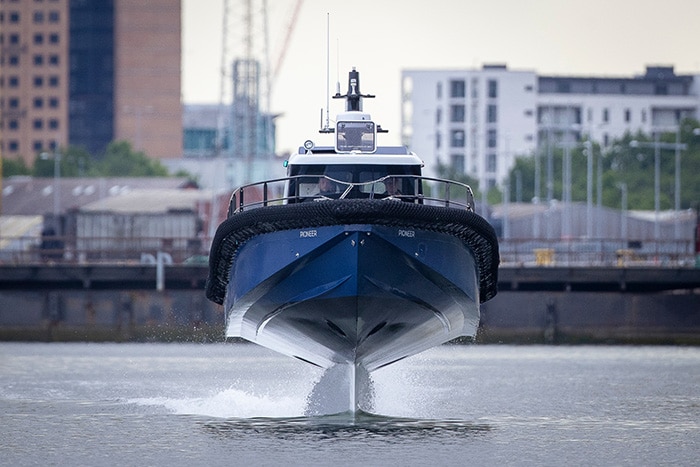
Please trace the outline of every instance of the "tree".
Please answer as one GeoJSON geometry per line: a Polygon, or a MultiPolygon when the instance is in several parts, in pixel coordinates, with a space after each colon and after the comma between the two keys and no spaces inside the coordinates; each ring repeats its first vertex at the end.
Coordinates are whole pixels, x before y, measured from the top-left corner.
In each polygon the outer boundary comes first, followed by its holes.
{"type": "Polygon", "coordinates": [[[2,166],[2,177],[8,177],[20,175],[31,175],[31,170],[26,164],[22,158],[19,157],[15,159],[7,159],[3,158],[1,162],[2,166]]]}
{"type": "MultiPolygon", "coordinates": [[[[655,190],[654,186],[655,158],[652,136],[638,132],[634,134],[628,133],[612,141],[605,149],[593,143],[593,198],[597,204],[598,180],[602,180],[602,190],[601,205],[620,210],[623,184],[628,191],[628,209],[654,210],[655,190]],[[643,143],[635,147],[630,144],[633,140],[643,143]],[[598,167],[603,170],[599,178],[598,167]]],[[[695,129],[700,128],[700,121],[685,118],[680,125],[680,142],[688,146],[681,154],[681,209],[691,208],[700,201],[700,136],[695,129]]],[[[570,149],[572,171],[571,190],[573,202],[587,201],[588,154],[582,143],[570,149]]],[[[673,209],[675,194],[675,155],[673,150],[662,149],[660,153],[660,209],[673,209]]],[[[518,158],[510,172],[512,193],[517,177],[522,181],[522,200],[528,202],[534,197],[535,159],[531,156],[518,158]]],[[[553,165],[553,194],[556,199],[563,199],[562,167],[564,150],[558,147],[552,149],[553,165]]],[[[546,163],[540,153],[541,194],[542,198],[546,183],[546,163]]],[[[660,143],[676,143],[676,131],[660,135],[660,143]]]]}
{"type": "Polygon", "coordinates": [[[126,141],[117,141],[109,144],[104,157],[100,162],[96,164],[100,176],[121,177],[160,177],[168,176],[168,169],[156,160],[150,159],[141,151],[136,152],[132,148],[130,143],[126,141]]]}
{"type": "Polygon", "coordinates": [[[92,160],[89,153],[81,148],[70,146],[67,148],[59,148],[57,152],[43,152],[37,155],[31,172],[34,177],[50,177],[54,176],[56,156],[58,157],[60,173],[60,177],[81,177],[91,175],[92,165],[92,160]]]}
{"type": "Polygon", "coordinates": [[[471,187],[475,197],[479,198],[479,184],[478,180],[462,172],[458,172],[456,169],[451,166],[438,162],[437,171],[438,177],[456,181],[467,184],[471,187]]]}

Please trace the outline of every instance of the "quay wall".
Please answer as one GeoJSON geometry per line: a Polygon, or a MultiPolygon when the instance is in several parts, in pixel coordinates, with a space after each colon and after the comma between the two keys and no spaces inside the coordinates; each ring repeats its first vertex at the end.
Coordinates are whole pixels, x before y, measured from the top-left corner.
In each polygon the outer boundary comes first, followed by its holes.
{"type": "MultiPolygon", "coordinates": [[[[207,300],[203,294],[208,268],[203,265],[169,265],[159,280],[156,267],[140,265],[105,266],[97,265],[0,265],[0,340],[51,341],[118,341],[173,340],[215,341],[224,339],[224,313],[222,307],[207,300]]],[[[700,269],[580,268],[500,268],[499,273],[499,294],[482,306],[482,318],[477,343],[597,343],[674,344],[700,345],[700,269]]]]}

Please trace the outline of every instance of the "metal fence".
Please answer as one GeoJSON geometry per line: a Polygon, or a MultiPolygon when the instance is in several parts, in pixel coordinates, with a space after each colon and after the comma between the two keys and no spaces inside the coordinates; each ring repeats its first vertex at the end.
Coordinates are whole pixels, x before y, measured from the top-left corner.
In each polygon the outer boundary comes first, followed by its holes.
{"type": "MultiPolygon", "coordinates": [[[[14,237],[0,236],[0,263],[11,264],[88,263],[136,263],[151,264],[158,253],[165,254],[169,262],[181,264],[206,264],[212,239],[207,237],[183,238],[119,238],[115,237],[81,238],[79,242],[72,236],[43,238],[34,236],[14,237]]],[[[616,239],[576,239],[564,240],[522,239],[509,239],[499,241],[501,265],[507,267],[551,267],[555,266],[576,267],[598,266],[605,267],[633,267],[637,266],[670,267],[698,267],[698,256],[694,249],[694,242],[685,240],[635,241],[616,239]]]]}
{"type": "Polygon", "coordinates": [[[604,267],[633,267],[637,266],[670,267],[696,267],[697,258],[693,241],[683,240],[649,240],[641,241],[617,239],[575,239],[563,240],[519,239],[507,239],[499,242],[501,265],[517,267],[550,267],[554,266],[577,267],[599,266],[604,267]]]}
{"type": "Polygon", "coordinates": [[[77,263],[81,264],[98,263],[133,263],[153,264],[158,254],[165,255],[167,263],[206,263],[211,239],[204,237],[173,237],[165,238],[143,237],[137,238],[111,237],[77,238],[73,236],[54,236],[46,237],[26,236],[24,237],[0,237],[0,263],[21,264],[77,263]]]}

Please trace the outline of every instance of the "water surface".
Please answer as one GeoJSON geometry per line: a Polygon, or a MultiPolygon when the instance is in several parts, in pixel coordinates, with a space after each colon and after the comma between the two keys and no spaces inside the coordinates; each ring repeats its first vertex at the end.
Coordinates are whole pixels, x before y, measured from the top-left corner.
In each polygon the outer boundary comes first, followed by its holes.
{"type": "Polygon", "coordinates": [[[570,347],[526,346],[441,346],[373,373],[375,391],[375,413],[305,417],[306,399],[322,372],[309,365],[253,345],[237,344],[38,344],[0,343],[0,465],[389,465],[697,465],[700,450],[700,348],[596,346],[570,347]]]}

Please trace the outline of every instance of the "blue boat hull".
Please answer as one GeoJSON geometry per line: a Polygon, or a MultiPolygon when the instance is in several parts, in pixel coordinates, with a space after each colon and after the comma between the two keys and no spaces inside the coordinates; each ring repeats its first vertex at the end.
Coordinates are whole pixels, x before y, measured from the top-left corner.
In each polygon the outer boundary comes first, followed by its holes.
{"type": "Polygon", "coordinates": [[[366,224],[355,224],[284,230],[255,235],[238,248],[231,266],[224,305],[227,312],[227,337],[239,337],[325,368],[338,364],[360,364],[371,371],[460,336],[475,336],[479,321],[479,272],[473,252],[463,241],[449,234],[425,230],[366,224]]]}

